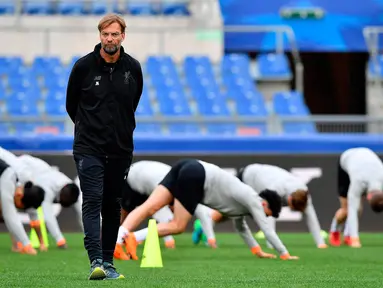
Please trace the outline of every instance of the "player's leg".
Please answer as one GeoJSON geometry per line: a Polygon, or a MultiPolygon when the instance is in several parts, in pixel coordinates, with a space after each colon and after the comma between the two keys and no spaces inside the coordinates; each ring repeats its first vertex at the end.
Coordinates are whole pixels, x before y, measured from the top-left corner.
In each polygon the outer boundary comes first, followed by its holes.
{"type": "Polygon", "coordinates": [[[102,264],[103,260],[102,253],[100,235],[100,217],[103,194],[104,182],[104,164],[102,160],[96,157],[88,155],[76,155],[74,157],[78,174],[79,177],[83,200],[82,207],[82,220],[85,237],[84,238],[84,246],[88,253],[88,255],[91,265],[90,280],[99,280],[105,278],[105,273],[102,268],[102,264]]]}
{"type": "MultiPolygon", "coordinates": [[[[169,206],[165,206],[158,211],[152,216],[157,222],[158,223],[166,223],[172,221],[174,217],[173,213],[170,209],[169,206]]],[[[165,247],[170,249],[174,249],[175,247],[175,242],[174,238],[170,235],[163,237],[163,239],[165,243],[165,247]]],[[[139,241],[137,237],[136,237],[138,241],[139,241]]]]}
{"type": "Polygon", "coordinates": [[[338,162],[338,193],[340,204],[340,208],[336,212],[331,224],[329,241],[332,246],[341,246],[341,239],[340,232],[342,228],[342,224],[346,221],[347,215],[347,197],[348,191],[350,184],[350,179],[348,173],[344,171],[340,164],[340,159],[338,162]]]}
{"type": "Polygon", "coordinates": [[[340,246],[341,244],[341,237],[340,233],[347,218],[347,207],[348,203],[347,198],[343,197],[339,197],[340,204],[340,208],[336,212],[331,224],[330,234],[330,238],[329,241],[332,246],[340,246]]]}
{"type": "MultiPolygon", "coordinates": [[[[195,215],[197,219],[196,221],[199,220],[200,226],[195,222],[193,231],[192,236],[192,240],[194,244],[198,244],[202,239],[205,234],[206,240],[203,242],[207,242],[208,245],[216,249],[216,239],[214,231],[214,226],[215,222],[213,220],[214,215],[216,211],[204,205],[199,204],[195,211],[195,215]]],[[[222,216],[218,211],[217,213],[222,216]]]]}
{"type": "MultiPolygon", "coordinates": [[[[267,217],[267,220],[271,229],[274,229],[272,230],[276,231],[276,219],[273,217],[267,217]]],[[[266,242],[268,248],[273,249],[273,247],[269,241],[266,242]]]]}
{"type": "MultiPolygon", "coordinates": [[[[350,244],[351,246],[351,240],[349,230],[349,226],[346,219],[346,221],[344,226],[343,239],[344,237],[343,242],[344,244],[349,246],[350,244]]],[[[360,218],[363,212],[363,201],[364,197],[362,197],[360,203],[360,205],[358,211],[359,216],[360,218]]]]}
{"type": "MultiPolygon", "coordinates": [[[[188,160],[186,161],[182,161],[180,166],[178,166],[177,172],[172,175],[171,170],[162,182],[161,182],[159,187],[167,187],[166,191],[172,196],[167,198],[168,204],[174,199],[174,217],[169,223],[160,223],[157,225],[158,231],[158,236],[163,237],[169,235],[182,233],[186,228],[187,223],[191,220],[197,206],[203,200],[204,193],[205,171],[202,165],[197,160],[188,160]]],[[[133,259],[138,259],[136,253],[137,241],[132,233],[130,233],[128,239],[127,248],[133,259]]],[[[149,197],[147,202],[150,200],[156,191],[149,197]]],[[[129,219],[130,214],[127,219],[129,219]]]]}
{"type": "Polygon", "coordinates": [[[120,228],[123,231],[124,235],[123,237],[125,241],[126,249],[130,256],[134,260],[138,260],[136,253],[136,248],[138,243],[133,232],[146,218],[150,217],[159,210],[173,201],[173,196],[168,189],[164,186],[160,184],[152,193],[146,201],[131,212],[129,214],[120,228]]]}

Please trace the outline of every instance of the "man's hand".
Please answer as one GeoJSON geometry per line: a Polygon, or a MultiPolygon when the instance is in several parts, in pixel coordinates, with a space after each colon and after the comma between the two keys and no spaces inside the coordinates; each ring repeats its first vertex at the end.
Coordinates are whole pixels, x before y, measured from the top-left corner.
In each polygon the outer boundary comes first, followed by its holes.
{"type": "Polygon", "coordinates": [[[350,242],[349,246],[353,248],[361,248],[362,246],[360,242],[360,239],[357,237],[352,237],[351,239],[350,237],[350,242]]]}
{"type": "Polygon", "coordinates": [[[12,246],[11,251],[16,253],[20,253],[22,250],[23,246],[21,242],[15,242],[11,244],[13,245],[12,246]]]}
{"type": "Polygon", "coordinates": [[[262,258],[275,259],[276,257],[276,255],[270,253],[266,253],[262,251],[258,251],[260,252],[256,253],[256,255],[258,258],[262,258]]]}
{"type": "Polygon", "coordinates": [[[217,247],[216,239],[208,239],[208,243],[209,247],[210,247],[214,249],[218,248],[217,247]]]}
{"type": "Polygon", "coordinates": [[[46,247],[44,243],[40,243],[39,251],[40,250],[42,252],[47,252],[48,250],[48,248],[46,247]]]}
{"type": "Polygon", "coordinates": [[[320,249],[324,249],[328,248],[328,245],[326,244],[320,244],[316,247],[320,249]]]}
{"type": "Polygon", "coordinates": [[[297,260],[300,258],[297,256],[292,256],[288,253],[285,254],[281,255],[280,254],[280,259],[285,260],[297,260]]]}
{"type": "Polygon", "coordinates": [[[29,244],[29,245],[24,246],[22,249],[21,253],[24,254],[33,255],[37,255],[37,251],[29,244]]]}

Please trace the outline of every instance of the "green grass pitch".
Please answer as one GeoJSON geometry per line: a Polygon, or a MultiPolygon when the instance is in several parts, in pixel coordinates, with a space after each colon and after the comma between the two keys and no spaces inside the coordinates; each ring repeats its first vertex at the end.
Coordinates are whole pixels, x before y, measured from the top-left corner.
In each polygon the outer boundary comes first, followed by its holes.
{"type": "MultiPolygon", "coordinates": [[[[219,246],[217,250],[210,249],[201,244],[197,246],[192,244],[190,234],[179,235],[175,237],[177,248],[173,250],[166,250],[161,239],[161,245],[164,268],[139,268],[140,261],[114,261],[118,270],[125,275],[126,279],[113,281],[88,281],[87,276],[89,267],[82,240],[82,234],[67,234],[67,241],[70,248],[64,252],[51,246],[48,253],[40,253],[36,256],[29,256],[12,253],[10,249],[10,242],[8,234],[0,234],[0,287],[93,287],[137,287],[141,288],[152,287],[260,287],[356,287],[361,288],[374,287],[383,287],[383,234],[362,234],[361,239],[363,247],[359,249],[344,247],[321,250],[315,248],[311,235],[307,234],[281,234],[281,238],[293,255],[301,256],[300,260],[287,262],[276,259],[259,259],[252,255],[237,234],[218,234],[217,238],[219,246]]],[[[142,255],[143,246],[140,247],[138,256],[142,255]]],[[[265,246],[264,240],[260,240],[261,245],[265,246]]]]}

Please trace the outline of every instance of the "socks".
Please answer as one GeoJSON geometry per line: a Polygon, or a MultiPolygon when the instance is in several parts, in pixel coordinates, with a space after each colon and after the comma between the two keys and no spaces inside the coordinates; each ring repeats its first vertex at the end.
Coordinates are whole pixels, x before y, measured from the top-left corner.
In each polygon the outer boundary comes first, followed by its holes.
{"type": "Polygon", "coordinates": [[[122,226],[121,225],[118,232],[117,243],[119,244],[123,244],[124,240],[124,237],[129,233],[127,229],[122,226]]]}
{"type": "Polygon", "coordinates": [[[135,237],[138,242],[145,240],[148,232],[148,228],[145,228],[136,232],[134,232],[135,237]]]}
{"type": "Polygon", "coordinates": [[[349,225],[346,223],[348,222],[346,222],[344,230],[344,235],[345,237],[349,236],[349,225]]]}
{"type": "Polygon", "coordinates": [[[173,240],[173,237],[170,235],[166,236],[163,237],[163,238],[165,242],[167,242],[173,240]]]}
{"type": "Polygon", "coordinates": [[[330,232],[339,232],[341,230],[342,224],[338,224],[337,219],[334,217],[331,224],[330,232]]]}

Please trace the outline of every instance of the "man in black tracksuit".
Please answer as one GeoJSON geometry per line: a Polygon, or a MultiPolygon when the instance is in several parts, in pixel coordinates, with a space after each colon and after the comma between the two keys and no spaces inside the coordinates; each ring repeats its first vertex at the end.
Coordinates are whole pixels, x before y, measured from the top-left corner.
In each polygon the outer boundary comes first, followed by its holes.
{"type": "Polygon", "coordinates": [[[132,159],[133,147],[133,132],[136,126],[134,114],[138,105],[143,87],[143,78],[140,63],[125,52],[121,44],[125,37],[125,21],[116,14],[110,14],[102,18],[98,26],[101,43],[95,46],[94,51],[78,60],[73,67],[69,80],[67,91],[66,107],[68,114],[75,125],[73,152],[83,196],[82,212],[85,237],[84,242],[91,264],[90,280],[111,279],[119,279],[125,277],[116,271],[113,265],[113,254],[120,222],[120,204],[122,192],[132,159]],[[102,231],[100,240],[100,211],[102,216],[102,231]]]}

